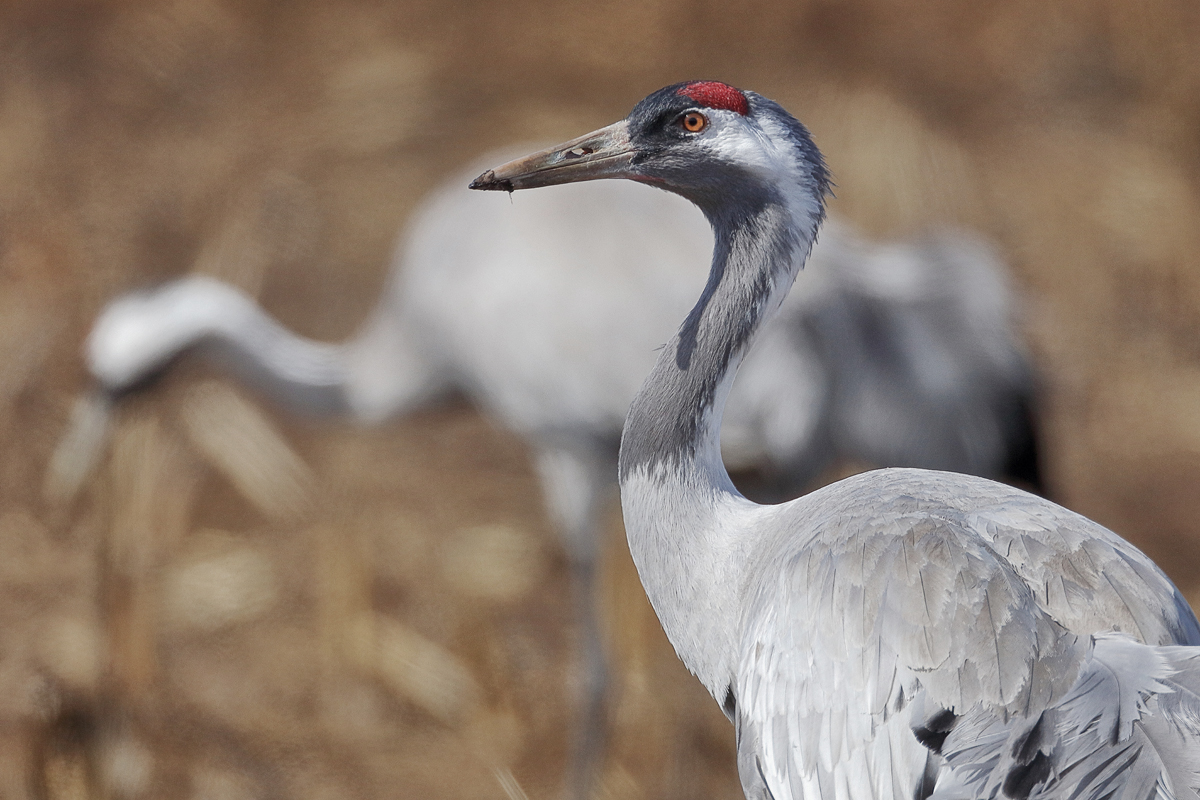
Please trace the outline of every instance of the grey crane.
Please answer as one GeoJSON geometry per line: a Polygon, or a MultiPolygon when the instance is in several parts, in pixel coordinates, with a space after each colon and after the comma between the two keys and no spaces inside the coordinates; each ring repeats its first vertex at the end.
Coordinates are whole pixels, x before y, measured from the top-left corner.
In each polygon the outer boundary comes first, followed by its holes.
{"type": "Polygon", "coordinates": [[[851,477],[782,505],[756,505],[737,493],[721,461],[718,431],[735,372],[761,327],[776,311],[816,240],[830,178],[807,130],[774,101],[721,83],[704,81],[671,85],[641,100],[624,121],[481,174],[470,187],[505,191],[602,178],[628,178],[679,193],[703,210],[716,234],[711,271],[699,300],[661,354],[630,408],[620,446],[619,481],[629,545],[644,587],[676,652],[737,725],[739,775],[747,798],[897,798],[1200,798],[1200,625],[1178,590],[1148,558],[1111,531],[1044,499],[985,479],[944,472],[891,468],[851,477]]]}
{"type": "MultiPolygon", "coordinates": [[[[713,235],[702,214],[681,197],[618,181],[558,187],[507,204],[467,190],[457,176],[422,202],[396,255],[383,296],[357,335],[341,345],[310,341],[286,329],[239,289],[208,277],[192,276],[114,299],[100,314],[86,343],[87,366],[105,393],[115,397],[150,379],[186,350],[202,350],[286,405],[316,413],[345,413],[369,423],[403,413],[456,389],[530,443],[550,513],[564,535],[578,600],[586,669],[576,786],[598,756],[606,673],[592,601],[595,539],[600,511],[616,484],[620,428],[643,376],[704,283],[713,235]]],[[[797,291],[759,342],[733,390],[724,436],[726,457],[741,466],[758,465],[788,486],[802,488],[832,459],[939,468],[995,476],[1029,447],[1026,407],[1032,387],[1030,372],[1011,329],[1013,299],[999,261],[987,246],[963,232],[940,231],[910,242],[872,243],[842,225],[829,224],[797,291]]]]}

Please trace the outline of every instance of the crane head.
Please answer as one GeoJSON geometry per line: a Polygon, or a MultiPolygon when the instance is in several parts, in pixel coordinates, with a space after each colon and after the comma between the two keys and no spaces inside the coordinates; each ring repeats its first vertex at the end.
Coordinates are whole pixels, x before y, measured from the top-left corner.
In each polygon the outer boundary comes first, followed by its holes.
{"type": "Polygon", "coordinates": [[[510,191],[600,178],[624,178],[659,186],[690,199],[708,213],[740,204],[760,205],[773,199],[799,200],[811,217],[819,220],[831,181],[821,156],[804,126],[770,99],[715,81],[691,81],[662,88],[640,101],[626,119],[564,143],[484,172],[469,185],[474,189],[510,191]]]}

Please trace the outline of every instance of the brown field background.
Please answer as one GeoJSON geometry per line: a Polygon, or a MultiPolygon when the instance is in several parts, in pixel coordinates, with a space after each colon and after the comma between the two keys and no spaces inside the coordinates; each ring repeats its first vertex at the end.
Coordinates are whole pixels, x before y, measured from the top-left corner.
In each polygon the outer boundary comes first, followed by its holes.
{"type": "MultiPolygon", "coordinates": [[[[493,146],[571,136],[617,119],[648,91],[681,79],[716,77],[776,98],[809,124],[837,176],[835,210],[875,235],[904,234],[942,221],[971,225],[999,243],[1027,300],[1022,330],[1039,371],[1042,463],[1053,498],[1112,527],[1151,553],[1193,599],[1200,594],[1200,6],[1190,0],[1018,0],[1000,3],[868,0],[585,2],[331,2],[10,0],[0,7],[0,737],[0,798],[554,798],[560,794],[569,736],[573,638],[562,554],[546,521],[523,445],[461,404],[437,408],[370,430],[287,415],[191,360],[121,406],[102,460],[73,503],[44,499],[46,466],[86,382],[79,349],[91,318],[118,291],[198,270],[238,283],[295,331],[332,341],[352,334],[378,295],[395,235],[425,191],[493,146]]],[[[618,667],[610,752],[597,793],[600,798],[739,798],[729,725],[675,659],[640,592],[613,511],[604,563],[605,624],[618,667]]]]}

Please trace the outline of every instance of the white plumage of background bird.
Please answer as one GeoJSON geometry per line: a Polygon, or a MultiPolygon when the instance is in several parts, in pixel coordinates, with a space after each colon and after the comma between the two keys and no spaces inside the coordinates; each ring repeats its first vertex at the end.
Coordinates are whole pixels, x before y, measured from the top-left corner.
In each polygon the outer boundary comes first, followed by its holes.
{"type": "MultiPolygon", "coordinates": [[[[465,189],[466,177],[454,177],[422,204],[409,225],[381,300],[356,336],[341,345],[316,342],[291,333],[238,288],[196,275],[117,298],[102,311],[86,343],[87,366],[105,393],[115,397],[153,378],[182,353],[197,348],[285,405],[318,414],[346,413],[366,423],[380,422],[457,391],[530,444],[550,515],[563,535],[580,608],[585,670],[580,772],[598,757],[606,672],[593,605],[596,541],[602,511],[616,482],[617,442],[629,403],[673,327],[702,288],[713,236],[702,214],[680,197],[620,182],[558,187],[504,204],[465,189]]],[[[761,468],[778,491],[797,493],[834,462],[922,466],[997,476],[1030,459],[1032,375],[1012,328],[1017,305],[1002,264],[988,246],[963,231],[935,231],[913,241],[873,243],[846,226],[830,223],[797,292],[759,342],[735,387],[725,430],[725,455],[735,466],[761,468]]],[[[64,454],[82,434],[64,440],[64,454]]]]}
{"type": "Polygon", "coordinates": [[[635,397],[623,432],[619,469],[625,526],[638,572],[672,645],[737,726],[739,773],[747,798],[1150,798],[1200,797],[1200,625],[1179,592],[1146,556],[1103,527],[1039,497],[991,481],[943,472],[892,468],[848,478],[783,505],[756,505],[736,492],[721,461],[719,438],[723,412],[739,364],[807,260],[823,216],[830,176],[806,129],[772,100],[707,80],[666,87],[641,101],[624,121],[481,174],[471,188],[511,191],[600,178],[625,178],[658,185],[694,201],[713,224],[715,244],[709,282],[635,397]]]}

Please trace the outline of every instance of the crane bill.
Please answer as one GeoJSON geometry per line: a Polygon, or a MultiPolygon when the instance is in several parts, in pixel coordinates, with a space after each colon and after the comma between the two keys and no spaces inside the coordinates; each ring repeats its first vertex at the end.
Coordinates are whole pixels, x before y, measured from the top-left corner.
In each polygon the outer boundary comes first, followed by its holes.
{"type": "Polygon", "coordinates": [[[606,127],[556,146],[510,162],[486,171],[470,183],[470,189],[510,191],[605,178],[632,178],[636,176],[632,169],[633,160],[637,152],[631,141],[627,122],[623,120],[606,127]]]}

